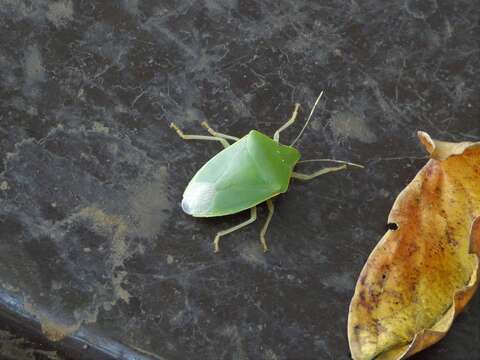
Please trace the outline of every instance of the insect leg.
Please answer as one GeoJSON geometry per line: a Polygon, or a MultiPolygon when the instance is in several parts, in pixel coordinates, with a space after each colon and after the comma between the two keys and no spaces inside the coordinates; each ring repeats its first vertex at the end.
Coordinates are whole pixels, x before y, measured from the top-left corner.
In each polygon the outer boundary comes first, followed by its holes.
{"type": "Polygon", "coordinates": [[[249,210],[251,210],[251,215],[249,219],[244,222],[241,223],[228,229],[218,232],[215,237],[214,242],[214,251],[215,253],[219,252],[219,242],[221,237],[225,235],[235,231],[255,221],[257,216],[256,207],[253,207],[249,210]]]}
{"type": "Polygon", "coordinates": [[[180,130],[174,123],[170,123],[170,127],[174,129],[181,138],[187,140],[209,140],[220,141],[225,148],[229,146],[230,145],[226,139],[222,138],[213,136],[195,135],[188,135],[184,134],[182,130],[180,130]]]}
{"type": "Polygon", "coordinates": [[[334,167],[328,167],[317,171],[311,174],[306,174],[294,172],[292,172],[292,178],[298,179],[301,180],[310,180],[318,176],[320,176],[328,173],[342,170],[346,169],[347,165],[340,165],[342,166],[334,167]]]}
{"type": "Polygon", "coordinates": [[[263,247],[264,252],[268,252],[268,248],[265,237],[266,232],[272,218],[274,211],[274,207],[273,200],[269,198],[266,202],[268,209],[268,215],[266,220],[261,230],[260,235],[260,240],[263,247]]]}
{"type": "Polygon", "coordinates": [[[216,137],[227,139],[235,141],[237,141],[240,139],[237,137],[233,136],[217,132],[211,128],[207,122],[208,121],[203,121],[201,124],[210,134],[216,137]]]}
{"type": "Polygon", "coordinates": [[[277,142],[279,141],[280,132],[284,130],[292,124],[294,123],[298,114],[298,109],[299,111],[300,104],[296,103],[294,109],[294,110],[289,120],[283,125],[274,133],[273,140],[277,142]]]}

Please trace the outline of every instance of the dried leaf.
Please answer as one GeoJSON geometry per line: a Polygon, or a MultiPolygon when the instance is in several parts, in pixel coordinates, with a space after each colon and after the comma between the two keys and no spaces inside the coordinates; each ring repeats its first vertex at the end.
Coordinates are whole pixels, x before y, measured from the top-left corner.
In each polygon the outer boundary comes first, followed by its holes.
{"type": "Polygon", "coordinates": [[[449,329],[454,319],[472,297],[478,284],[480,255],[480,143],[451,143],[432,140],[426,133],[419,132],[418,137],[432,157],[397,198],[390,213],[388,222],[397,224],[398,229],[388,231],[374,249],[360,275],[350,307],[348,323],[349,342],[353,360],[377,359],[382,360],[404,359],[439,341],[449,329]]]}

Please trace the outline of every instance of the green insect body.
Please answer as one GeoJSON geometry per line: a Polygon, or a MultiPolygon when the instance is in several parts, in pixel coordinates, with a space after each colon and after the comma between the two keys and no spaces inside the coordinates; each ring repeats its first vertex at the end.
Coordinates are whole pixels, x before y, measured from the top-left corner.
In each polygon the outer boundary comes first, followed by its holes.
{"type": "Polygon", "coordinates": [[[188,185],[183,196],[182,207],[185,212],[195,217],[208,217],[230,215],[251,208],[279,194],[287,191],[293,169],[300,157],[299,151],[292,147],[280,144],[267,136],[253,129],[245,136],[219,153],[210,160],[197,172],[188,185]]]}
{"type": "Polygon", "coordinates": [[[300,133],[290,146],[279,143],[280,132],[284,130],[294,122],[298,114],[299,104],[297,104],[291,117],[271,138],[253,129],[241,139],[214,131],[206,122],[201,123],[212,136],[196,135],[186,135],[172,123],[171,126],[181,138],[188,140],[213,140],[221,142],[225,149],[220,152],[206,163],[194,176],[189,183],[183,195],[182,208],[186,213],[195,217],[213,217],[234,214],[250,208],[251,215],[249,219],[235,226],[217,233],[214,240],[214,250],[218,253],[220,238],[249,224],[256,220],[256,206],[265,201],[268,208],[268,215],[260,233],[260,240],[264,251],[268,250],[265,235],[274,211],[272,198],[287,191],[291,178],[302,180],[308,180],[327,173],[345,169],[347,164],[359,167],[362,166],[343,161],[327,159],[318,159],[305,161],[331,161],[343,164],[339,166],[324,168],[311,174],[297,173],[294,169],[300,158],[300,152],[293,147],[304,131],[323,92],[316,101],[305,124],[300,133]],[[229,140],[235,141],[230,146],[229,140]]]}

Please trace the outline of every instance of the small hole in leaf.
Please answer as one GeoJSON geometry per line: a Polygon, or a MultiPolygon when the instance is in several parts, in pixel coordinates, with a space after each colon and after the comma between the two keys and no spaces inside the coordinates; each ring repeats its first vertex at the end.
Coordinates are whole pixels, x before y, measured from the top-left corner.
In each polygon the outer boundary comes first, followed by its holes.
{"type": "Polygon", "coordinates": [[[387,229],[390,230],[394,231],[397,230],[398,230],[398,225],[395,223],[388,223],[387,225],[387,229]]]}

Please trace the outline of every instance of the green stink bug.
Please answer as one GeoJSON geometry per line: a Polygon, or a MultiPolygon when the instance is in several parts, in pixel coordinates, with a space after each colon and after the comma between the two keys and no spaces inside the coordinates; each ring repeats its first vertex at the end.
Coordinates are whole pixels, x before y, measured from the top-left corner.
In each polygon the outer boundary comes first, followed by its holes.
{"type": "Polygon", "coordinates": [[[256,206],[265,201],[268,208],[268,215],[260,233],[260,239],[264,251],[268,250],[265,237],[266,232],[274,211],[272,198],[287,191],[291,178],[303,180],[309,180],[324,174],[345,169],[347,165],[362,167],[345,161],[326,159],[307,160],[303,162],[316,161],[329,161],[343,164],[335,167],[328,167],[309,174],[298,173],[293,171],[300,158],[300,152],[293,146],[300,137],[308,124],[317,104],[322,96],[323,91],[318,97],[303,128],[291,145],[284,145],[279,142],[280,133],[293,123],[296,119],[300,105],[297,103],[289,120],[275,132],[273,138],[267,136],[256,130],[252,130],[242,138],[227,135],[214,131],[205,121],[201,124],[212,136],[196,135],[186,135],[173,123],[169,124],[184,140],[212,140],[221,142],[225,148],[203,165],[190,181],[183,195],[182,208],[186,213],[195,217],[213,217],[234,214],[250,208],[251,214],[249,219],[235,226],[217,233],[214,239],[214,251],[218,253],[220,238],[245,226],[256,220],[256,206]],[[235,141],[231,146],[228,140],[235,141]]]}

